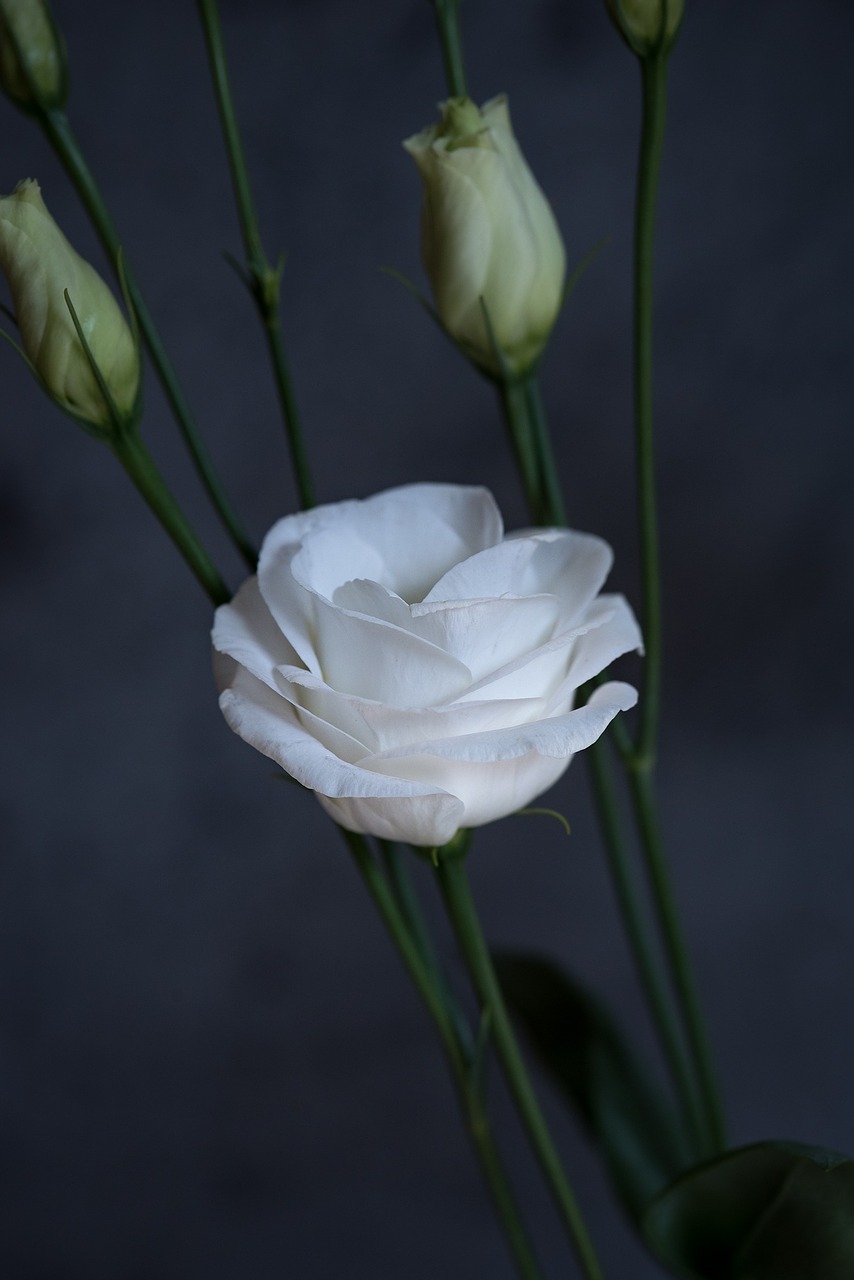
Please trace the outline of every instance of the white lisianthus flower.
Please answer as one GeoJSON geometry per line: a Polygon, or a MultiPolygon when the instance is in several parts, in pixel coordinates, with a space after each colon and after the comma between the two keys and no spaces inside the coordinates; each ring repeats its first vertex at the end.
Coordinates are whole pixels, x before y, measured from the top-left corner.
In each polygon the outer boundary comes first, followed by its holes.
{"type": "Polygon", "coordinates": [[[565,272],[565,251],[555,218],[514,137],[506,98],[500,95],[479,109],[467,98],[452,99],[441,104],[442,120],[405,141],[404,146],[413,157],[423,180],[422,253],[438,312],[446,329],[473,361],[493,375],[501,370],[483,313],[485,306],[496,343],[512,373],[524,373],[538,358],[551,332],[562,301],[565,272]]]}
{"type": "Polygon", "coordinates": [[[75,252],[46,208],[38,183],[30,179],[19,183],[12,195],[0,198],[0,271],[7,278],[23,349],[50,394],[61,407],[95,426],[106,426],[110,420],[109,411],[76,330],[64,296],[67,290],[93,357],[119,411],[130,414],[136,399],[140,373],[139,358],[131,331],[110,289],[91,265],[75,252]]]}
{"type": "Polygon", "coordinates": [[[217,610],[213,632],[221,708],[231,728],[312,791],[334,819],[346,829],[425,846],[445,845],[461,827],[479,826],[522,808],[561,777],[573,754],[594,742],[617,713],[634,705],[637,692],[626,683],[605,682],[582,707],[573,707],[577,689],[623,653],[641,648],[639,628],[623,597],[599,594],[612,562],[610,547],[598,538],[557,528],[506,535],[493,497],[482,488],[419,484],[286,517],[273,526],[263,544],[257,576],[246,581],[231,603],[217,610]]]}

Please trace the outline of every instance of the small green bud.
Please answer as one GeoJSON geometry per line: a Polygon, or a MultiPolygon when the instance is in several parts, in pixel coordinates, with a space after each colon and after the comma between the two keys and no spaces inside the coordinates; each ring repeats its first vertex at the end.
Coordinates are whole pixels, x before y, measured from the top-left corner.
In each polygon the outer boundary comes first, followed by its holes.
{"type": "Polygon", "coordinates": [[[9,196],[0,198],[0,270],[8,282],[23,350],[50,395],[60,407],[96,427],[111,427],[111,413],[85,352],[65,299],[67,291],[93,359],[119,413],[130,419],[135,408],[140,376],[139,354],[129,327],[113,295],[94,268],[74,251],[44,205],[37,181],[25,180],[9,196]]]}
{"type": "Polygon", "coordinates": [[[677,34],[684,12],[684,0],[606,0],[607,8],[617,28],[631,49],[640,57],[645,57],[661,48],[669,49],[677,34]]]}
{"type": "Polygon", "coordinates": [[[469,98],[455,98],[441,104],[442,119],[403,143],[415,161],[423,181],[422,254],[439,316],[447,331],[473,363],[495,377],[506,367],[513,375],[527,372],[541,355],[562,303],[565,271],[565,254],[560,232],[549,204],[529,168],[513,134],[506,98],[498,96],[479,109],[469,98]]]}
{"type": "Polygon", "coordinates": [[[0,84],[7,95],[17,106],[29,111],[36,107],[45,109],[62,108],[67,95],[67,70],[64,44],[45,0],[0,0],[0,84]]]}

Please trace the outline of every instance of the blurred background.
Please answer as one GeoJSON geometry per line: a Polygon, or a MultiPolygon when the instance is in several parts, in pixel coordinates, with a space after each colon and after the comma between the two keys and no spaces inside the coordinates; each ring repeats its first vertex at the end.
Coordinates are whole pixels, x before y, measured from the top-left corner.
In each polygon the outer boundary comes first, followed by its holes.
{"type": "MultiPolygon", "coordinates": [[[[208,603],[110,454],[47,404],[10,348],[0,350],[3,745],[0,877],[0,1271],[11,1280],[271,1280],[278,1278],[514,1276],[458,1119],[454,1095],[431,1029],[339,839],[312,797],[274,781],[272,765],[230,734],[220,716],[210,671],[208,603]]],[[[839,0],[691,1],[673,60],[657,258],[657,415],[666,626],[665,710],[659,786],[674,878],[737,1144],[775,1136],[854,1151],[852,737],[852,296],[854,12],[839,0]]],[[[526,519],[494,397],[382,266],[423,281],[418,257],[419,181],[400,141],[430,121],[446,89],[427,0],[222,0],[233,84],[268,254],[287,251],[282,318],[319,495],[329,501],[421,479],[488,484],[513,528],[526,519]]],[[[55,2],[71,60],[70,115],[221,472],[255,539],[297,500],[259,328],[248,297],[221,254],[241,250],[195,6],[55,2]]],[[[607,537],[617,554],[611,585],[637,601],[630,393],[630,249],[639,74],[598,0],[465,1],[463,19],[471,92],[480,101],[507,90],[518,137],[558,216],[572,264],[609,236],[561,318],[542,372],[572,525],[607,537]]],[[[549,819],[505,820],[478,838],[469,865],[491,942],[545,950],[586,979],[648,1048],[647,1028],[614,910],[580,759],[547,800],[571,819],[570,839],[549,819]]],[[[583,1138],[542,1081],[540,1088],[610,1278],[660,1275],[624,1228],[583,1138]]],[[[2,192],[31,175],[74,246],[109,274],[81,207],[36,127],[2,100],[2,192]]],[[[153,376],[146,378],[145,438],[233,586],[243,574],[201,495],[153,376]]],[[[495,1074],[494,1095],[506,1147],[549,1274],[573,1274],[563,1238],[495,1074]]]]}

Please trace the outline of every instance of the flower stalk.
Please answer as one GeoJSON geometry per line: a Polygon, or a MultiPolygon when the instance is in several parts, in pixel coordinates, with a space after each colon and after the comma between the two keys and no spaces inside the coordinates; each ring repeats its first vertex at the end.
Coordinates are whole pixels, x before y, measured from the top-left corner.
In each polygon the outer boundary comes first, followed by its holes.
{"type": "Polygon", "coordinates": [[[283,260],[274,268],[267,259],[261,240],[256,210],[233,102],[216,0],[197,0],[204,33],[209,62],[230,169],[245,255],[246,267],[240,274],[254,301],[263,326],[273,370],[302,509],[315,506],[315,491],[300,424],[300,419],[280,323],[280,291],[283,260]]]}
{"type": "Polygon", "coordinates": [[[115,455],[125,469],[135,486],[167,532],[214,606],[219,606],[231,598],[231,593],[168,488],[136,431],[116,432],[109,441],[115,455]]]}
{"type": "MultiPolygon", "coordinates": [[[[530,1243],[493,1137],[477,1070],[477,1059],[470,1033],[464,1038],[460,1032],[461,1015],[425,950],[427,946],[432,953],[432,943],[420,918],[417,931],[411,925],[415,898],[410,898],[407,910],[402,909],[373,855],[365,836],[339,828],[374,904],[437,1029],[456,1087],[466,1126],[520,1277],[524,1280],[541,1280],[541,1272],[530,1243]]],[[[395,858],[395,852],[384,842],[386,855],[395,858]]],[[[406,874],[398,867],[398,876],[406,874]]]]}
{"type": "Polygon", "coordinates": [[[655,213],[667,108],[668,50],[664,44],[640,59],[642,86],[642,115],[635,212],[634,267],[634,384],[637,494],[642,586],[642,625],[645,647],[642,695],[639,702],[639,726],[634,746],[625,760],[644,863],[692,1057],[693,1066],[705,1106],[707,1137],[713,1151],[724,1145],[722,1110],[697,994],[677,914],[655,811],[653,784],[660,715],[662,662],[661,587],[653,422],[653,317],[655,213]]]}
{"type": "Polygon", "coordinates": [[[660,709],[662,652],[661,593],[653,421],[653,322],[655,213],[665,127],[668,61],[666,52],[656,52],[640,60],[642,83],[642,118],[636,194],[634,248],[634,346],[633,357],[637,495],[642,582],[642,626],[645,643],[643,687],[636,752],[640,761],[653,763],[656,754],[660,709]]]}
{"type": "Polygon", "coordinates": [[[694,1140],[698,1159],[710,1153],[704,1099],[699,1093],[690,1062],[687,1058],[680,1025],[675,1014],[666,978],[662,970],[656,940],[641,904],[638,884],[632,871],[626,835],[622,824],[605,742],[600,740],[590,748],[587,757],[597,814],[601,828],[616,898],[641,986],[681,1108],[687,1128],[694,1140]]]}
{"type": "MultiPolygon", "coordinates": [[[[228,499],[199,433],[189,406],[150,313],[137,285],[127,259],[122,255],[124,280],[140,331],[200,480],[232,541],[249,568],[254,570],[257,554],[228,499]]],[[[92,174],[76,140],[65,112],[57,108],[37,111],[37,119],[76,189],[92,222],[107,256],[113,264],[118,261],[121,247],[119,235],[92,174]]]]}
{"type": "Polygon", "coordinates": [[[441,850],[436,869],[440,888],[459,944],[484,1012],[489,1018],[490,1034],[503,1067],[510,1090],[585,1277],[589,1280],[602,1280],[603,1273],[580,1209],[553,1142],[522,1057],[480,924],[464,865],[464,857],[456,853],[441,857],[441,850]]]}
{"type": "Polygon", "coordinates": [[[432,0],[442,55],[449,97],[468,97],[467,92],[459,17],[460,0],[432,0]]]}

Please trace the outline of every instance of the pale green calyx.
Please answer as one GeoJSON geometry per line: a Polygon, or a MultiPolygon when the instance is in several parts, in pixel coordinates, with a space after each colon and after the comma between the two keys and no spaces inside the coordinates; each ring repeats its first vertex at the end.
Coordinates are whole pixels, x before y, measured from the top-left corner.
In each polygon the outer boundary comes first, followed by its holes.
{"type": "Polygon", "coordinates": [[[464,97],[441,103],[441,120],[403,142],[415,161],[423,180],[422,255],[438,312],[445,329],[472,361],[492,376],[525,374],[541,355],[562,303],[566,253],[550,206],[526,162],[513,133],[506,98],[501,95],[480,108],[464,97]]]}
{"type": "Polygon", "coordinates": [[[489,140],[481,113],[476,104],[467,98],[452,98],[441,104],[442,118],[436,130],[436,136],[447,139],[447,149],[453,151],[460,147],[470,147],[489,146],[489,140]]]}
{"type": "Polygon", "coordinates": [[[668,50],[674,41],[684,14],[684,0],[605,0],[608,10],[618,30],[635,53],[642,58],[661,49],[668,50]]]}
{"type": "Polygon", "coordinates": [[[45,0],[0,0],[0,84],[5,92],[18,106],[28,109],[35,107],[50,109],[63,106],[67,93],[67,77],[64,45],[45,0]]]}
{"type": "Polygon", "coordinates": [[[92,266],[75,252],[45,207],[37,181],[25,180],[7,197],[0,198],[0,271],[7,278],[23,351],[48,393],[62,409],[98,428],[114,428],[114,410],[125,420],[133,419],[140,379],[139,353],[129,327],[111,291],[92,266]],[[107,389],[112,406],[106,400],[77,331],[65,298],[67,292],[92,358],[107,389]]]}

